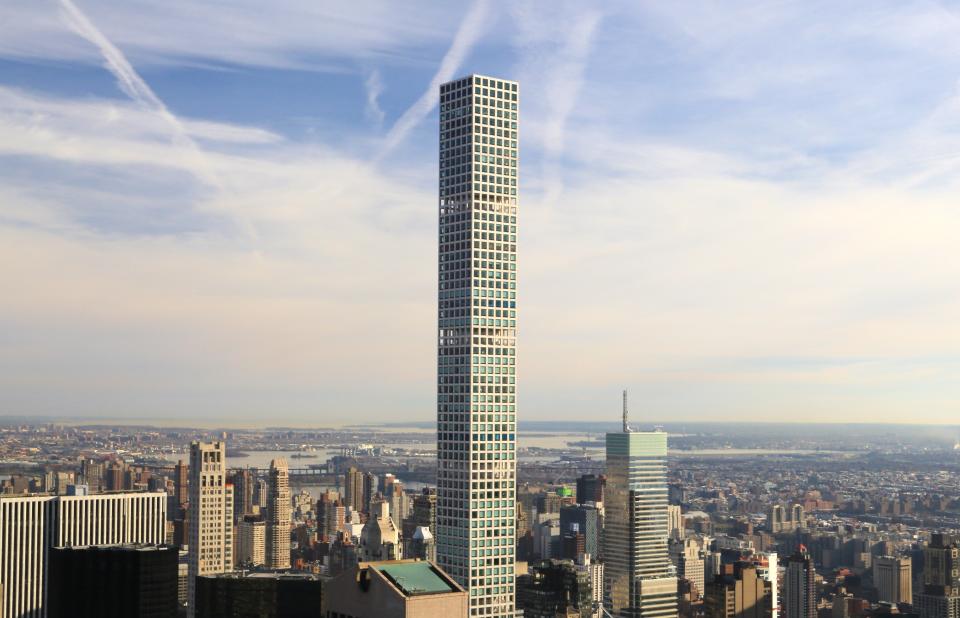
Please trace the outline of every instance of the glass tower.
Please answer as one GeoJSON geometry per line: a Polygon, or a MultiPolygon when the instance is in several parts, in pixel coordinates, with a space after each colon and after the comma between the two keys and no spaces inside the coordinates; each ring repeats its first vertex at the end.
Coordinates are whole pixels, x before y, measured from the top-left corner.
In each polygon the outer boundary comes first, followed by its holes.
{"type": "Polygon", "coordinates": [[[516,333],[518,84],[513,81],[473,75],[440,86],[438,363],[437,402],[438,426],[437,557],[439,565],[470,592],[470,616],[515,616],[516,379],[516,333]]]}
{"type": "Polygon", "coordinates": [[[646,432],[632,431],[627,424],[625,393],[623,432],[608,433],[606,439],[606,471],[604,548],[605,570],[604,605],[611,614],[620,618],[677,618],[677,578],[671,575],[668,544],[667,433],[660,431],[646,432]]]}

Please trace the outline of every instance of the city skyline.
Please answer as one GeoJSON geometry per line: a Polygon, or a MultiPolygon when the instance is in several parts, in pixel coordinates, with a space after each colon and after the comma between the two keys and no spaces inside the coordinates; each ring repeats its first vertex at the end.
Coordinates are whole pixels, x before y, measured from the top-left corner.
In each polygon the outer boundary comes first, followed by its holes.
{"type": "Polygon", "coordinates": [[[403,15],[378,2],[345,10],[284,1],[266,19],[245,2],[189,15],[192,3],[172,2],[131,7],[105,1],[61,0],[0,8],[0,199],[0,282],[10,291],[0,304],[0,413],[17,416],[234,419],[243,424],[265,417],[303,426],[433,417],[433,317],[437,86],[461,74],[499,75],[525,84],[524,219],[519,226],[526,328],[518,343],[523,362],[525,420],[570,420],[613,408],[612,394],[629,385],[641,418],[659,420],[953,421],[960,392],[958,264],[953,258],[958,102],[952,56],[958,31],[956,10],[938,3],[879,3],[851,6],[740,3],[697,10],[646,3],[575,4],[423,4],[403,15]]]}

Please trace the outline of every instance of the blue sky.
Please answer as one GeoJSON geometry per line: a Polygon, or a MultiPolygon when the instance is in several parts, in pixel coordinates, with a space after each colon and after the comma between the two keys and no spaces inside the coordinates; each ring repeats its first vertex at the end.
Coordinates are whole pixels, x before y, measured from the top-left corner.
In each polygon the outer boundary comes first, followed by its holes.
{"type": "Polygon", "coordinates": [[[0,4],[0,361],[0,414],[205,419],[310,424],[431,418],[434,413],[437,83],[475,71],[521,81],[520,410],[530,420],[617,417],[620,388],[630,387],[636,416],[652,420],[956,421],[960,403],[960,211],[957,207],[960,160],[960,4],[952,2],[352,2],[134,0],[41,0],[0,4]]]}

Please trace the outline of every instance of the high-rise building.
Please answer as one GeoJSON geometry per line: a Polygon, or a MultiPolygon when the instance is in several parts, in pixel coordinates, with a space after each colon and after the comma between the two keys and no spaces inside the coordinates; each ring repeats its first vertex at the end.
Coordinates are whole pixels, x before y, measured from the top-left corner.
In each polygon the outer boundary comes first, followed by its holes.
{"type": "Polygon", "coordinates": [[[285,458],[271,460],[269,474],[269,498],[266,547],[266,564],[268,568],[277,569],[290,569],[291,502],[289,487],[289,477],[288,466],[285,458]]]}
{"type": "Polygon", "coordinates": [[[705,565],[704,554],[701,538],[688,537],[680,540],[671,541],[670,552],[671,560],[676,567],[678,578],[689,581],[696,593],[693,597],[698,598],[704,595],[705,589],[705,565]]]}
{"type": "Polygon", "coordinates": [[[189,467],[181,460],[174,466],[174,496],[177,506],[181,509],[186,508],[189,498],[189,494],[188,485],[189,487],[188,475],[189,467]]]}
{"type": "Polygon", "coordinates": [[[960,618],[960,543],[952,536],[937,533],[932,535],[931,541],[924,549],[923,591],[914,595],[914,607],[921,618],[960,618]]]}
{"type": "MultiPolygon", "coordinates": [[[[559,515],[561,536],[566,536],[576,528],[576,532],[583,535],[584,545],[583,551],[589,554],[595,560],[599,559],[600,541],[600,523],[599,511],[595,506],[589,505],[561,506],[559,515]]],[[[576,556],[564,556],[574,559],[576,556]]]]}
{"type": "Polygon", "coordinates": [[[786,571],[783,582],[784,590],[784,612],[785,618],[817,618],[817,605],[815,585],[815,571],[813,563],[805,547],[801,545],[799,550],[789,557],[786,561],[786,571]]]}
{"type": "Polygon", "coordinates": [[[589,502],[598,503],[602,503],[606,478],[602,475],[586,474],[579,477],[576,482],[576,499],[578,503],[585,504],[589,502]]]}
{"type": "Polygon", "coordinates": [[[684,521],[680,505],[671,505],[668,506],[668,523],[667,527],[668,531],[668,536],[672,539],[682,539],[684,536],[684,521]]]}
{"type": "Polygon", "coordinates": [[[878,591],[878,601],[895,604],[902,603],[913,603],[912,586],[912,559],[908,556],[881,556],[874,560],[873,564],[874,576],[874,584],[878,591]]]}
{"type": "Polygon", "coordinates": [[[257,516],[248,515],[238,524],[238,540],[237,563],[241,565],[258,566],[263,565],[266,561],[266,553],[267,523],[257,516]]]}
{"type": "Polygon", "coordinates": [[[756,567],[752,564],[745,562],[738,562],[734,564],[727,564],[723,573],[706,586],[704,601],[707,618],[766,618],[770,616],[771,603],[770,584],[758,575],[756,567]]]}
{"type": "Polygon", "coordinates": [[[345,474],[344,499],[346,506],[357,512],[365,512],[369,506],[364,501],[364,476],[363,472],[354,467],[350,467],[345,474]]]}
{"type": "Polygon", "coordinates": [[[620,618],[677,617],[677,578],[671,575],[672,566],[669,558],[667,520],[668,507],[667,464],[667,434],[661,431],[644,432],[634,431],[629,427],[627,412],[627,393],[623,393],[623,432],[608,433],[606,437],[606,474],[604,552],[606,585],[604,603],[608,611],[620,618]]]}
{"type": "Polygon", "coordinates": [[[40,618],[46,615],[45,598],[48,553],[54,547],[113,545],[131,543],[162,544],[165,540],[167,498],[163,493],[130,492],[110,494],[63,496],[0,496],[0,614],[1,618],[40,618]]]}
{"type": "Polygon", "coordinates": [[[178,603],[178,550],[174,547],[150,545],[123,545],[104,547],[54,548],[49,551],[47,618],[80,618],[85,617],[108,618],[169,618],[176,615],[178,603]]]}
{"type": "Polygon", "coordinates": [[[573,561],[567,560],[545,560],[531,565],[528,573],[517,578],[517,609],[522,611],[524,618],[555,618],[559,616],[582,618],[590,618],[593,614],[593,599],[590,575],[586,570],[577,569],[573,561]]]}
{"type": "Polygon", "coordinates": [[[188,616],[195,617],[196,581],[199,576],[223,573],[233,569],[233,500],[232,485],[227,484],[226,453],[226,444],[221,441],[209,443],[196,441],[191,444],[189,485],[190,491],[188,524],[189,528],[188,540],[189,562],[188,589],[188,616]]]}
{"type": "Polygon", "coordinates": [[[470,592],[471,616],[513,616],[515,601],[516,393],[517,154],[519,89],[517,82],[472,74],[440,86],[438,378],[437,382],[438,444],[437,553],[439,565],[470,592]]]}
{"type": "Polygon", "coordinates": [[[253,514],[254,499],[253,498],[255,481],[255,477],[251,470],[244,468],[235,471],[231,476],[231,482],[234,488],[234,506],[233,513],[235,520],[240,521],[244,516],[253,514]]]}

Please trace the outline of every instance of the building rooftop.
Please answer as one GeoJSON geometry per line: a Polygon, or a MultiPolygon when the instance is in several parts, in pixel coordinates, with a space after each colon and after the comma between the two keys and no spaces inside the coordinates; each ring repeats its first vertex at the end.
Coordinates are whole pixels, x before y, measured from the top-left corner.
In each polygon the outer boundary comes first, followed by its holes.
{"type": "Polygon", "coordinates": [[[424,561],[401,562],[368,563],[370,567],[381,573],[407,596],[459,592],[459,588],[429,562],[424,561]]]}

